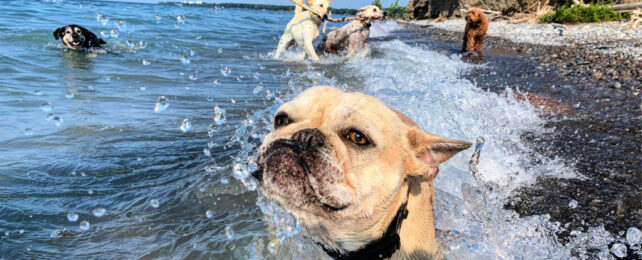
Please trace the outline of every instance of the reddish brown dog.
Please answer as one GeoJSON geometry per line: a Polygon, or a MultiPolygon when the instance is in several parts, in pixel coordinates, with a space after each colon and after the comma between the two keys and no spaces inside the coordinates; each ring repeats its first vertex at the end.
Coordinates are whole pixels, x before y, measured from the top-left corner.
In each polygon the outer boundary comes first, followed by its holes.
{"type": "Polygon", "coordinates": [[[485,38],[488,26],[488,20],[479,6],[472,6],[467,12],[465,19],[467,23],[466,24],[463,41],[462,48],[462,52],[466,52],[466,50],[471,53],[476,52],[481,53],[484,38],[485,38]]]}

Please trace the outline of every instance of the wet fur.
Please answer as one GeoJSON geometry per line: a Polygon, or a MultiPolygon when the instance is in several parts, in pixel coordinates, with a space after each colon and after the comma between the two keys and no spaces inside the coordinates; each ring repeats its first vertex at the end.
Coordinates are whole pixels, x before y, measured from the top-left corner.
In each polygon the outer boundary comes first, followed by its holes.
{"type": "Polygon", "coordinates": [[[266,136],[259,150],[259,160],[260,174],[254,175],[260,181],[260,191],[269,198],[275,199],[294,215],[314,241],[343,252],[357,250],[382,236],[402,204],[407,203],[408,216],[400,228],[401,248],[391,259],[429,259],[438,256],[434,229],[432,204],[434,192],[433,181],[438,171],[438,165],[460,151],[469,147],[471,143],[438,137],[423,131],[408,117],[388,107],[373,97],[358,93],[347,93],[331,87],[315,87],[304,92],[296,98],[282,106],[277,114],[286,114],[292,119],[292,123],[279,127],[266,136]],[[297,148],[297,137],[303,130],[316,129],[324,138],[321,146],[311,148],[297,148]],[[356,146],[344,137],[344,129],[358,129],[372,140],[372,146],[356,146]],[[289,148],[278,151],[282,146],[278,143],[288,143],[289,148]],[[328,205],[336,208],[329,211],[328,205]]]}
{"type": "Polygon", "coordinates": [[[483,49],[483,42],[486,36],[487,29],[489,23],[481,8],[477,7],[472,7],[468,10],[465,18],[467,22],[465,28],[463,41],[462,46],[462,52],[477,53],[481,53],[483,49]]]}
{"type": "MultiPolygon", "coordinates": [[[[315,61],[319,60],[318,56],[315,51],[313,44],[318,38],[320,33],[320,27],[323,19],[308,11],[303,11],[303,8],[297,5],[295,9],[295,15],[287,25],[277,47],[274,58],[279,60],[283,53],[290,47],[296,45],[302,46],[305,50],[298,59],[300,60],[304,60],[306,56],[315,61]]],[[[307,3],[321,15],[325,16],[332,0],[308,0],[307,3]]]]}
{"type": "Polygon", "coordinates": [[[384,11],[373,5],[369,5],[361,8],[359,11],[359,17],[368,19],[364,21],[352,21],[342,27],[327,34],[317,48],[317,52],[336,53],[345,51],[349,57],[361,56],[365,56],[368,54],[370,49],[367,43],[370,33],[370,28],[372,20],[381,20],[384,16],[384,11]]]}
{"type": "Polygon", "coordinates": [[[67,48],[77,50],[95,48],[102,48],[101,44],[106,44],[106,42],[100,38],[97,37],[94,33],[79,25],[72,24],[70,25],[64,26],[56,29],[53,33],[53,35],[56,40],[60,39],[67,48]],[[79,45],[73,45],[72,42],[77,39],[80,43],[79,45]]]}

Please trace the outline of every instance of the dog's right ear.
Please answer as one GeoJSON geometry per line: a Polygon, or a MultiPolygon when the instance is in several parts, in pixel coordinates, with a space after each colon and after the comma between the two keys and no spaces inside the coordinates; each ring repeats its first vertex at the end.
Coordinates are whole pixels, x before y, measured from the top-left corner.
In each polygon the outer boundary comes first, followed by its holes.
{"type": "Polygon", "coordinates": [[[416,126],[409,128],[407,136],[411,149],[412,156],[406,160],[405,165],[407,172],[412,176],[422,176],[425,180],[430,181],[437,177],[439,164],[446,161],[459,152],[470,147],[472,143],[463,141],[444,138],[425,132],[416,126]]]}
{"type": "Polygon", "coordinates": [[[55,39],[57,40],[62,37],[62,33],[64,32],[65,26],[58,28],[54,31],[54,33],[53,34],[55,39]]]}

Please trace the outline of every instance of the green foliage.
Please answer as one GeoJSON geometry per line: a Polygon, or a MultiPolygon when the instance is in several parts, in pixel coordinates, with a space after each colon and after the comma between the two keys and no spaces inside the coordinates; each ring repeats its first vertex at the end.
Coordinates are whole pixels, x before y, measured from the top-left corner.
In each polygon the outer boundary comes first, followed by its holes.
{"type": "Polygon", "coordinates": [[[379,7],[381,9],[383,9],[383,7],[380,1],[381,0],[377,0],[373,1],[371,5],[373,5],[379,7]]]}
{"type": "Polygon", "coordinates": [[[393,18],[402,18],[403,14],[404,14],[405,8],[401,6],[399,6],[398,2],[400,1],[398,0],[390,6],[386,11],[387,11],[387,16],[393,18]]]}
{"type": "Polygon", "coordinates": [[[538,18],[542,22],[569,23],[588,23],[612,21],[616,21],[622,19],[622,15],[614,11],[611,7],[600,4],[592,4],[588,6],[577,5],[570,7],[566,7],[566,6],[558,8],[554,13],[544,15],[538,18]]]}

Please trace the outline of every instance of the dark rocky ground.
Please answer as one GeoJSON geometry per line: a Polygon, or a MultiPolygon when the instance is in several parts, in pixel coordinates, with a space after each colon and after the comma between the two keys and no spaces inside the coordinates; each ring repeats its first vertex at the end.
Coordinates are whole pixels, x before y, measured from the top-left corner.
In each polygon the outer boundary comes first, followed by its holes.
{"type": "MultiPolygon", "coordinates": [[[[515,210],[522,216],[541,214],[550,214],[553,221],[558,221],[569,230],[558,235],[561,241],[565,243],[571,230],[587,231],[588,227],[604,224],[605,229],[616,236],[631,227],[642,227],[642,178],[641,174],[642,158],[642,116],[640,94],[642,87],[642,62],[620,55],[606,55],[598,51],[599,46],[583,46],[561,47],[516,43],[501,38],[487,37],[485,43],[485,51],[481,57],[468,57],[469,62],[487,64],[482,68],[471,71],[464,76],[482,88],[501,93],[508,87],[531,93],[527,98],[537,106],[541,106],[541,112],[547,120],[547,127],[554,129],[551,134],[531,133],[523,136],[524,141],[531,143],[536,150],[548,156],[562,158],[574,166],[586,179],[563,179],[547,178],[539,179],[535,185],[518,190],[504,208],[515,210]],[[579,205],[575,208],[569,207],[570,200],[576,200],[579,205]]],[[[427,45],[438,52],[459,53],[463,33],[407,25],[408,32],[394,36],[412,44],[427,45]]]]}

